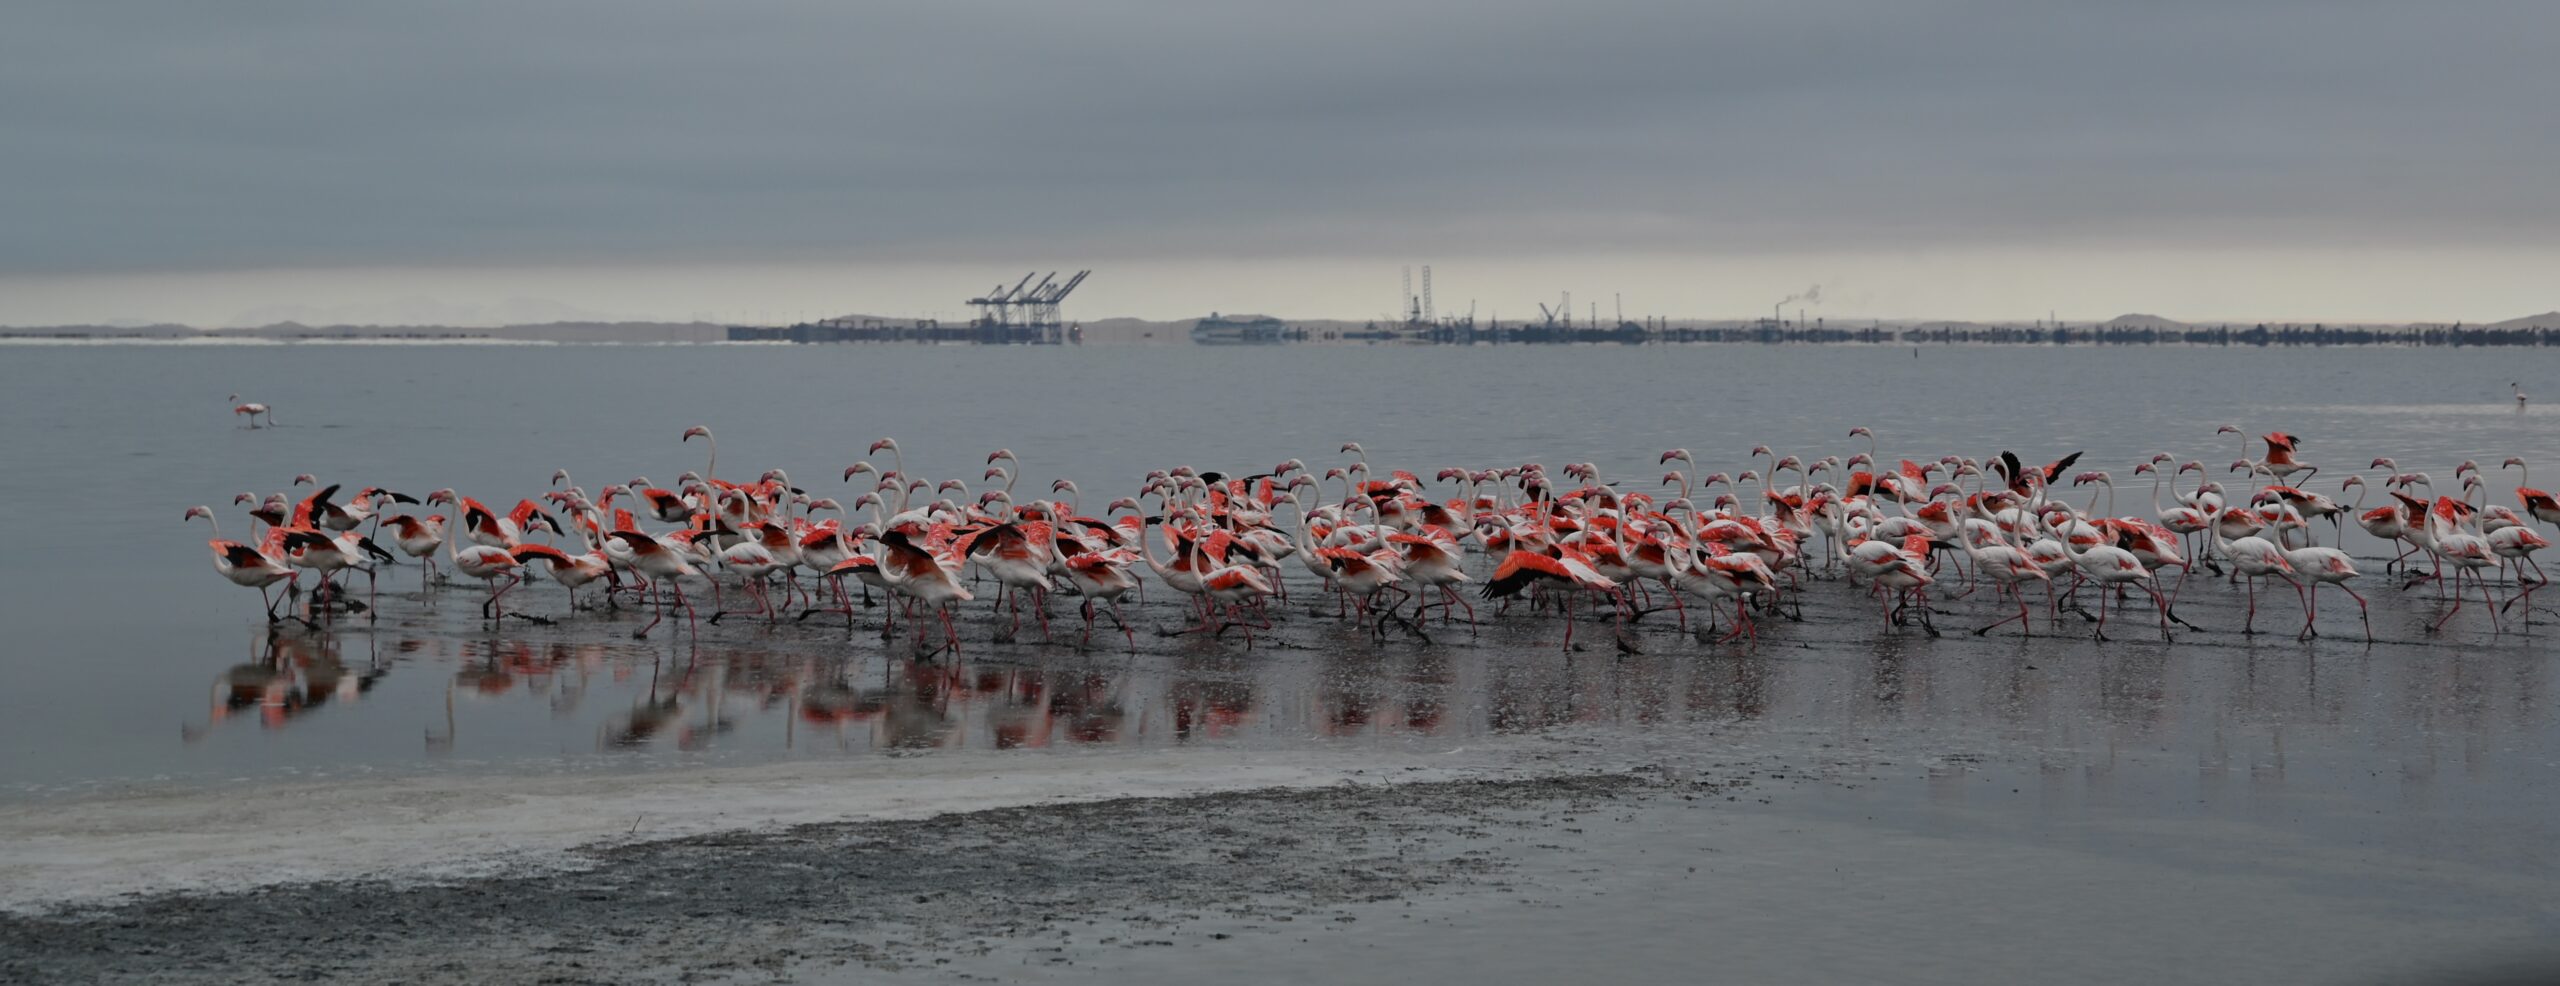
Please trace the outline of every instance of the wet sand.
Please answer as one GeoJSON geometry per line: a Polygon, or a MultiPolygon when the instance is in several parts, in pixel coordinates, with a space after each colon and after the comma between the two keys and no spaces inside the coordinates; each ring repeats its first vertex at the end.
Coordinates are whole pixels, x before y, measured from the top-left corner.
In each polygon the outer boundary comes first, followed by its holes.
{"type": "MultiPolygon", "coordinates": [[[[1943,638],[1886,626],[1857,589],[1814,582],[1800,623],[1771,617],[1759,648],[1706,645],[1648,612],[1617,647],[1604,623],[1584,625],[1585,650],[1562,651],[1560,620],[1516,613],[1472,636],[1462,624],[1372,638],[1294,604],[1274,604],[1281,628],[1256,643],[1140,634],[1138,649],[988,642],[1000,629],[974,606],[960,653],[925,661],[863,628],[726,622],[673,652],[738,670],[776,653],[855,652],[882,671],[882,709],[922,721],[927,753],[698,770],[238,785],[37,802],[0,811],[0,863],[16,913],[0,919],[0,977],[16,981],[238,982],[310,978],[426,982],[579,982],[1174,979],[1241,970],[1272,979],[1466,978],[1508,983],[1606,975],[1761,981],[2242,978],[2275,982],[2390,981],[2528,962],[2560,933],[2554,769],[2560,762],[2547,665],[2548,610],[2495,635],[2469,611],[2435,635],[2433,590],[2370,585],[2378,643],[2364,643],[2343,596],[2324,607],[2324,639],[2294,641],[2291,593],[2261,599],[2262,635],[2242,636],[2239,592],[2201,580],[2188,588],[2174,645],[2136,619],[2099,645],[2076,616],[2033,640],[1960,632],[1997,616],[1986,598],[1941,602],[1943,638]],[[1156,701],[1177,721],[1185,693],[1237,694],[1242,740],[950,750],[953,737],[1077,729],[1066,683],[1099,682],[1119,698],[1126,734],[1156,701]],[[1039,728],[1015,705],[953,685],[996,674],[1046,681],[1039,728]]],[[[435,601],[390,594],[371,633],[472,634],[467,591],[435,601]]],[[[534,647],[622,637],[636,615],[506,629],[534,647]]],[[[1164,601],[1137,610],[1142,627],[1173,627],[1180,614],[1164,601]]]]}

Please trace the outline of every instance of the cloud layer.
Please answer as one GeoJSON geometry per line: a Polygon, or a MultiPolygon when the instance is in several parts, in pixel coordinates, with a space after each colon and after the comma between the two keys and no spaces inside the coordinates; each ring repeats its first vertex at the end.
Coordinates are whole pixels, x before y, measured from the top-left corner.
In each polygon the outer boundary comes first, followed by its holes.
{"type": "Polygon", "coordinates": [[[27,4],[0,14],[1,276],[402,265],[737,263],[812,256],[957,262],[1038,253],[1128,258],[1550,253],[1587,247],[1680,254],[2059,244],[2361,247],[2535,242],[2560,230],[2560,135],[2545,45],[2560,34],[2560,8],[2546,3],[2145,3],[1675,2],[1155,3],[623,3],[27,4]]]}

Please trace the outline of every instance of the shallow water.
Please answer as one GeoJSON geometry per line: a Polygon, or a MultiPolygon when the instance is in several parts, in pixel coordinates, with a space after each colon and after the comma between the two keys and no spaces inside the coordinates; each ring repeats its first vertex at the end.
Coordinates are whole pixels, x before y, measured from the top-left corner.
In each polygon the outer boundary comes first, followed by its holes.
{"type": "MultiPolygon", "coordinates": [[[[2181,592],[2176,643],[2162,644],[2136,604],[2100,644],[2071,616],[2027,639],[1961,633],[2001,613],[1985,596],[1940,602],[1943,639],[1887,626],[1863,594],[1832,582],[1807,587],[1803,622],[1766,621],[1758,648],[1704,645],[1648,612],[1617,655],[1602,631],[1566,653],[1553,617],[1521,614],[1373,640],[1303,593],[1257,643],[1152,634],[1181,620],[1167,591],[1132,609],[1135,646],[1106,627],[1089,649],[996,635],[983,603],[969,613],[958,660],[920,664],[876,634],[880,610],[771,629],[752,619],[632,641],[632,611],[488,629],[470,586],[421,591],[415,566],[386,571],[375,617],[269,633],[252,594],[215,576],[184,507],[207,502],[244,534],[232,492],[283,490],[290,476],[512,502],[565,466],[587,487],[705,467],[684,426],[716,428],[724,478],[781,466],[812,492],[853,498],[834,477],[876,437],[900,438],[911,473],[976,481],[997,446],[1022,454],[1024,491],[1073,477],[1090,508],[1170,465],[1256,472],[1292,455],[1322,466],[1355,439],[1382,468],[1592,461],[1630,488],[1653,488],[1661,449],[1691,447],[1704,470],[1740,471],[1754,443],[1809,457],[1865,450],[1846,429],[1874,426],[1887,458],[2070,452],[2119,475],[2154,449],[2222,467],[2243,450],[2215,425],[2298,433],[2324,492],[2379,454],[2450,484],[2459,460],[2560,462],[2552,414],[2503,403],[2516,354],[2489,351],[1687,347],[1537,349],[350,346],[0,346],[0,407],[12,469],[0,470],[0,593],[14,640],[0,666],[0,906],[373,875],[460,877],[572,861],[576,845],[1134,794],[1187,795],[1257,786],[1651,770],[1724,782],[1783,774],[1803,782],[1718,811],[1641,799],[1603,817],[1522,820],[1493,883],[1377,902],[1327,933],[1335,978],[1402,972],[1516,982],[1584,967],[1555,937],[1607,948],[1617,970],[1674,978],[1694,971],[1687,921],[1739,979],[1973,981],[1978,968],[2074,979],[2094,957],[2156,979],[2159,941],[2208,967],[2271,981],[2316,981],[2517,950],[2560,932],[2551,859],[2560,732],[2549,652],[2553,597],[2493,633],[2476,600],[2439,634],[2434,589],[2397,589],[2366,562],[2375,643],[2334,589],[2323,595],[2320,640],[2297,642],[2298,603],[2269,589],[2248,637],[2241,590],[2201,576],[2181,592]],[[223,394],[274,404],[282,428],[236,428],[223,394]],[[2325,961],[2285,964],[2267,941],[2317,942],[2325,961]],[[1650,869],[1662,854],[1692,859],[1712,881],[1650,869]],[[1833,925],[1844,946],[1806,952],[1803,929],[1833,925]]],[[[1051,923],[1188,929],[1178,948],[1048,944],[1049,924],[941,958],[999,978],[1190,975],[1289,953],[1299,933],[1094,904],[1051,923]]],[[[707,971],[769,959],[749,934],[704,953],[707,971]]],[[[538,582],[509,596],[515,607],[564,616],[559,587],[538,582]]],[[[578,972],[623,981],[692,972],[689,965],[578,972]]],[[[2492,501],[2510,503],[2516,472],[2491,470],[2492,501]]],[[[2117,513],[2139,513],[2149,487],[2127,483],[2117,513]]],[[[2349,526],[2346,547],[2368,557],[2381,547],[2349,526]]],[[[349,955],[335,975],[389,974],[349,955]]],[[[538,953],[506,968],[561,971],[538,953]]]]}
{"type": "MultiPolygon", "coordinates": [[[[1653,488],[1662,448],[1694,448],[1704,470],[1740,471],[1753,443],[1808,456],[1862,450],[1847,427],[1874,426],[1888,458],[2017,451],[2038,461],[2075,448],[2127,479],[2131,460],[2157,449],[2223,466],[2242,449],[2215,425],[2296,432],[2328,482],[2386,454],[2449,485],[2455,462],[2520,454],[2560,472],[2560,427],[2500,403],[2515,355],[2489,351],[1955,348],[1667,347],[1543,349],[300,346],[12,346],[0,350],[0,417],[11,422],[0,493],[23,508],[0,515],[0,588],[17,641],[0,666],[0,798],[41,797],[113,785],[322,775],[658,766],[1045,742],[1114,744],[1395,742],[1400,733],[1463,735],[1539,726],[1554,714],[1516,698],[1571,687],[1550,668],[1516,672],[1334,633],[1325,656],[1245,659],[1235,646],[1181,647],[1118,669],[1032,648],[978,648],[1001,662],[940,683],[891,665],[867,638],[727,625],[690,644],[560,628],[481,630],[461,589],[419,599],[414,566],[388,570],[380,622],[344,621],[328,636],[267,639],[251,595],[210,572],[200,527],[177,520],[187,504],[214,504],[234,537],[248,528],[230,494],[284,489],[294,473],[420,493],[445,485],[494,503],[537,493],[556,467],[589,486],[704,467],[706,450],[675,435],[697,422],[717,429],[724,477],[781,466],[814,492],[853,496],[834,476],[877,436],[900,437],[912,473],[977,481],[990,449],[1021,453],[1024,491],[1073,477],[1092,506],[1172,464],[1255,472],[1291,455],[1324,464],[1344,440],[1361,440],[1382,468],[1592,460],[1629,486],[1653,488]],[[235,391],[275,406],[282,428],[239,429],[222,398],[235,391]],[[1049,733],[1024,740],[1022,703],[1049,733]],[[912,706],[960,712],[922,724],[912,706]]],[[[536,584],[515,597],[540,611],[559,609],[556,585],[536,584]]],[[[2516,473],[2492,470],[2493,498],[2505,503],[2516,473]]],[[[1773,703],[1801,694],[1782,676],[1773,703]]]]}

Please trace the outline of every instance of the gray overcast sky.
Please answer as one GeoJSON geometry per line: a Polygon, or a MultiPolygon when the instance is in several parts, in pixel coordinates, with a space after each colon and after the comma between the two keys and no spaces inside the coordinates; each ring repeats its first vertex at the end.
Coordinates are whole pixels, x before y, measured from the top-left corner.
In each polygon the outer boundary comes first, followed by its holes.
{"type": "Polygon", "coordinates": [[[218,323],[268,313],[549,310],[663,317],[931,311],[1029,266],[1100,268],[1078,307],[1086,314],[1182,315],[1213,307],[1361,317],[1394,305],[1397,265],[1435,263],[1442,294],[1520,311],[1564,288],[1682,315],[1744,315],[1817,281],[1835,315],[2106,316],[2133,307],[2184,317],[2503,317],[2552,308],[2560,165],[2560,4],[2356,2],[1600,2],[979,3],[20,3],[0,13],[0,323],[142,317],[218,323]]]}

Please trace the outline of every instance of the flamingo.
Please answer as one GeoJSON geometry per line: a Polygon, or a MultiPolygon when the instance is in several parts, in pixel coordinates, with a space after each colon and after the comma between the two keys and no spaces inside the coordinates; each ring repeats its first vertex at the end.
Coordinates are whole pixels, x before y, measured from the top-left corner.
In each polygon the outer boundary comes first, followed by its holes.
{"type": "MultiPolygon", "coordinates": [[[[937,613],[944,628],[948,650],[956,654],[959,644],[950,605],[956,603],[972,601],[975,595],[934,555],[916,544],[901,530],[888,530],[878,536],[884,550],[879,559],[882,575],[893,590],[914,600],[937,613]]],[[[923,632],[919,630],[917,645],[923,645],[923,632]]]]}
{"type": "Polygon", "coordinates": [[[423,563],[421,585],[423,590],[442,577],[436,567],[435,557],[442,548],[446,537],[447,519],[439,513],[422,516],[402,514],[386,518],[393,530],[393,545],[402,553],[423,563]]]}
{"type": "Polygon", "coordinates": [[[709,480],[716,476],[716,439],[708,426],[696,425],[683,430],[679,442],[689,442],[690,438],[698,435],[705,438],[709,451],[704,478],[709,480]]]}
{"type": "Polygon", "coordinates": [[[1888,608],[1885,613],[1889,626],[1904,626],[1905,613],[1910,610],[1913,595],[1917,593],[1922,625],[1930,637],[1940,636],[1929,617],[1930,609],[1926,589],[1936,581],[1925,571],[1931,549],[1931,540],[1927,535],[1914,533],[1906,537],[1893,558],[1877,571],[1874,580],[1880,588],[1893,590],[1897,605],[1888,608]]]}
{"type": "Polygon", "coordinates": [[[2520,472],[2516,494],[2527,516],[2560,527],[2560,500],[2551,493],[2529,486],[2529,468],[2521,457],[2510,457],[2503,462],[2502,468],[2517,468],[2520,472]]]}
{"type": "Polygon", "coordinates": [[[2307,546],[2285,550],[2286,559],[2296,575],[2305,580],[2306,621],[2299,636],[2306,638],[2318,635],[2316,628],[2318,589],[2322,585],[2334,584],[2347,592],[2359,605],[2368,642],[2372,640],[2369,611],[2366,600],[2346,583],[2359,575],[2350,557],[2338,548],[2307,546]]]}
{"type": "Polygon", "coordinates": [[[262,415],[267,419],[265,427],[274,427],[271,410],[267,404],[255,402],[241,402],[237,393],[229,395],[228,400],[235,403],[231,413],[247,418],[247,429],[260,429],[259,419],[262,415]]]}
{"type": "MultiPolygon", "coordinates": [[[[1969,543],[1968,549],[1974,561],[1974,571],[1994,581],[1996,594],[2005,593],[2015,598],[2019,608],[2016,618],[2025,636],[2032,636],[2031,620],[2022,589],[2027,581],[2043,581],[2050,587],[2051,575],[2045,567],[2023,550],[1999,540],[1996,525],[1969,543]]],[[[1982,636],[2010,621],[2005,618],[1975,630],[1975,636],[1982,636]]]]}
{"type": "MultiPolygon", "coordinates": [[[[507,548],[488,544],[475,544],[467,548],[461,546],[462,524],[448,524],[446,546],[449,559],[460,574],[483,581],[490,593],[482,608],[484,618],[502,624],[504,616],[501,600],[502,594],[522,580],[522,565],[507,548]],[[502,577],[507,580],[504,586],[497,585],[497,580],[502,577]]],[[[463,497],[461,503],[476,507],[476,503],[463,497]]],[[[454,498],[447,496],[444,503],[455,505],[454,498]]],[[[469,509],[456,505],[458,509],[469,509]]]]}
{"type": "MultiPolygon", "coordinates": [[[[1479,596],[1486,599],[1507,599],[1518,595],[1533,585],[1615,594],[1619,588],[1618,583],[1593,570],[1586,557],[1566,546],[1552,546],[1545,553],[1518,549],[1510,551],[1485,585],[1479,596]]],[[[1563,648],[1571,651],[1576,606],[1569,600],[1561,606],[1567,622],[1563,648]]]]}
{"type": "MultiPolygon", "coordinates": [[[[2453,608],[2429,628],[2431,632],[2440,630],[2461,608],[2460,578],[2467,571],[2480,584],[2484,605],[2491,602],[2483,570],[2501,565],[2485,538],[2467,530],[2461,518],[2473,510],[2468,503],[2440,495],[2427,510],[2423,526],[2432,540],[2432,549],[2441,562],[2454,565],[2453,608]]],[[[2498,609],[2492,608],[2493,628],[2503,631],[2498,623],[2498,609]]]]}
{"type": "Polygon", "coordinates": [[[2500,607],[2501,612],[2518,602],[2529,599],[2530,595],[2548,582],[2548,577],[2531,557],[2534,552],[2550,546],[2552,542],[2537,532],[2521,525],[2513,525],[2490,532],[2486,537],[2491,552],[2503,559],[2502,565],[2515,564],[2518,582],[2528,586],[2500,607]],[[2528,580],[2523,577],[2523,570],[2527,565],[2533,568],[2536,578],[2528,580]]]}
{"type": "Polygon", "coordinates": [[[2167,604],[2153,583],[2151,574],[2130,551],[2108,544],[2094,544],[2081,549],[2054,525],[2049,515],[2039,516],[2039,521],[2069,556],[2071,562],[2083,576],[2101,584],[2096,639],[2103,641],[2107,602],[2106,587],[2137,584],[2150,594],[2160,617],[2160,628],[2164,641],[2170,639],[2167,604]]]}
{"type": "MultiPolygon", "coordinates": [[[[2217,548],[2224,558],[2232,562],[2236,574],[2247,580],[2249,597],[2248,613],[2244,621],[2244,634],[2254,634],[2255,584],[2259,578],[2269,576],[2281,577],[2295,584],[2299,595],[2302,591],[2293,566],[2283,551],[2266,538],[2254,535],[2231,538],[2218,525],[2215,534],[2217,548]]],[[[2309,601],[2306,595],[2302,600],[2307,620],[2309,616],[2309,601]]]]}
{"type": "Polygon", "coordinates": [[[1076,587],[1083,601],[1079,608],[1085,624],[1084,636],[1079,643],[1080,647],[1088,643],[1097,615],[1097,603],[1106,606],[1116,625],[1123,630],[1134,653],[1134,632],[1120,615],[1118,599],[1139,586],[1139,581],[1128,569],[1134,559],[1127,557],[1126,548],[1110,552],[1086,552],[1067,557],[1064,561],[1068,581],[1076,587]]]}
{"type": "Polygon", "coordinates": [[[182,517],[182,522],[202,517],[212,525],[214,537],[207,542],[216,572],[237,585],[258,589],[266,606],[269,624],[280,622],[276,606],[285,597],[281,595],[270,597],[269,588],[279,581],[287,582],[292,587],[298,587],[298,571],[268,552],[240,542],[223,539],[220,535],[218,519],[209,507],[200,505],[189,508],[182,517]]]}
{"type": "MultiPolygon", "coordinates": [[[[1774,574],[1758,555],[1729,551],[1719,544],[1710,543],[1700,549],[1675,551],[1669,556],[1673,561],[1667,582],[1673,592],[1695,595],[1707,601],[1711,621],[1717,604],[1726,599],[1734,600],[1737,626],[1716,643],[1726,643],[1746,635],[1756,645],[1756,622],[1745,608],[1749,593],[1757,592],[1776,594],[1774,574]]],[[[1699,629],[1699,638],[1703,643],[1712,626],[1699,629]]]]}

